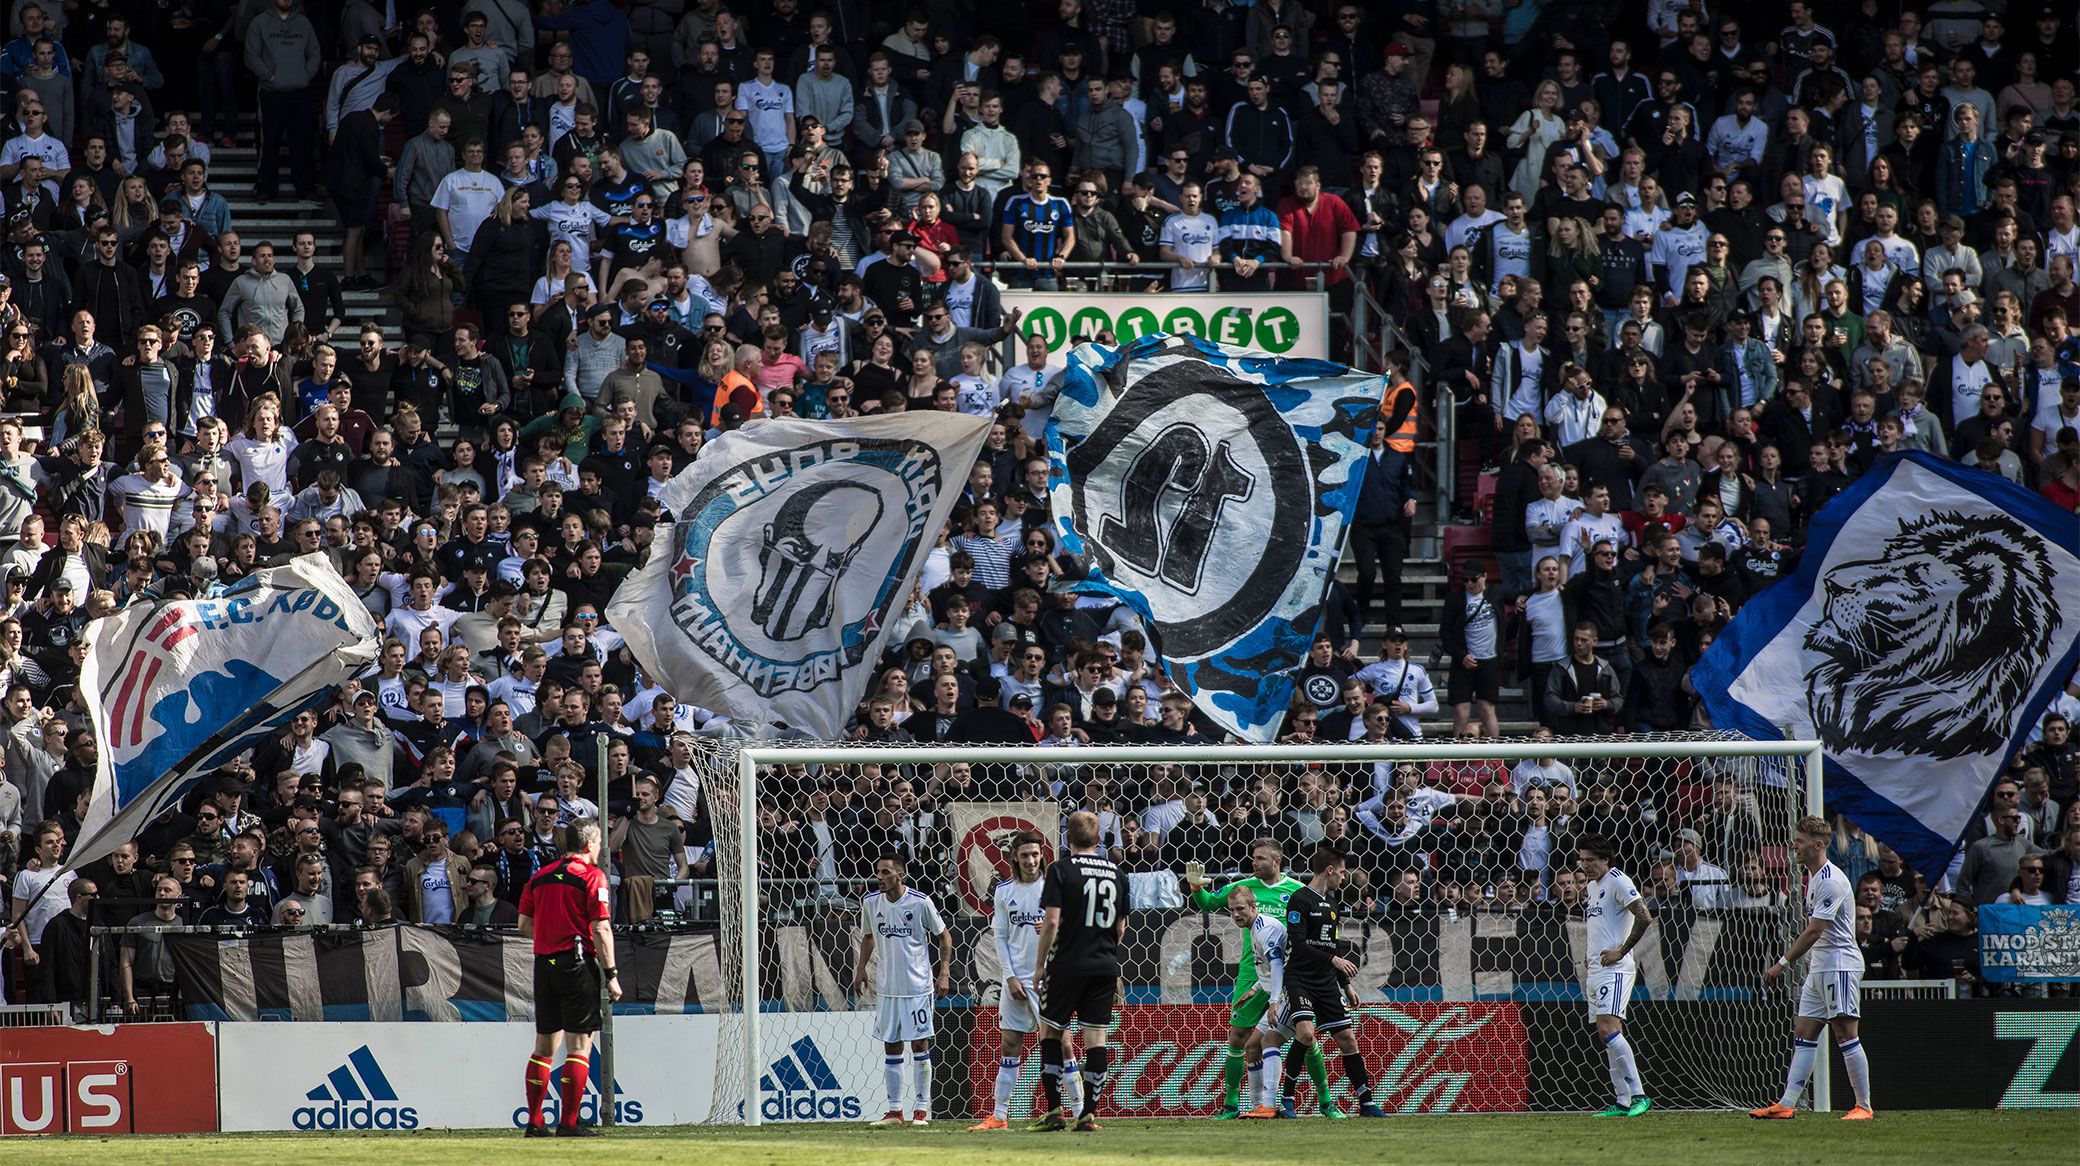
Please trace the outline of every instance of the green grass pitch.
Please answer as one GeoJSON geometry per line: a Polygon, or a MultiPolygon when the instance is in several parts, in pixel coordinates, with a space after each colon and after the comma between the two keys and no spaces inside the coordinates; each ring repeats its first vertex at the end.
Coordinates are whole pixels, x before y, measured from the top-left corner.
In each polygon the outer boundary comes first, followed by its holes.
{"type": "Polygon", "coordinates": [[[138,1161],[181,1161],[197,1166],[267,1166],[378,1162],[385,1166],[467,1163],[493,1155],[502,1163],[616,1163],[719,1161],[736,1166],[911,1166],[977,1162],[997,1166],[1124,1161],[1181,1166],[1299,1162],[1360,1166],[1376,1163],[1619,1164],[1656,1161],[1728,1166],[1749,1162],[1783,1166],[1800,1163],[2038,1163],[2071,1159],[2075,1120],[2069,1112],[1918,1111],[1882,1113],[1874,1123],[1844,1123],[1829,1115],[1804,1115],[1791,1122],[1758,1123],[1741,1114],[1658,1114],[1636,1119],[1597,1119],[1573,1115],[1408,1117],[1374,1120],[1217,1123],[1207,1120],[1113,1121],[1094,1134],[965,1133],[966,1121],[942,1121],[927,1129],[875,1130],[857,1126],[798,1125],[745,1129],[629,1128],[587,1141],[521,1139],[516,1133],[304,1134],[6,1140],[4,1157],[10,1166],[103,1166],[115,1156],[138,1161]]]}

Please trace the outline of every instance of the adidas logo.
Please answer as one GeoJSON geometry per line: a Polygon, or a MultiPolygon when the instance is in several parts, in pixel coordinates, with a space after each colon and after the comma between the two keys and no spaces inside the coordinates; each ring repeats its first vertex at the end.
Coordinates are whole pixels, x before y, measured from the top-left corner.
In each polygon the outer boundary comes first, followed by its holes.
{"type": "Polygon", "coordinates": [[[328,1073],[325,1082],[308,1091],[305,1098],[314,1104],[299,1107],[292,1113],[292,1123],[297,1130],[410,1130],[418,1128],[419,1118],[415,1107],[396,1104],[400,1098],[366,1044],[350,1053],[345,1063],[328,1073]]]}
{"type": "MultiPolygon", "coordinates": [[[[599,1056],[596,1047],[588,1067],[588,1082],[579,1105],[578,1120],[582,1123],[598,1124],[600,1117],[600,1098],[605,1093],[599,1056]]],[[[626,1097],[617,1080],[612,1086],[614,1122],[618,1125],[642,1124],[644,1117],[642,1101],[626,1097]]],[[[544,1120],[552,1126],[560,1120],[561,1090],[567,1063],[556,1066],[544,1104],[544,1120]]],[[[526,1105],[514,1108],[512,1120],[516,1129],[528,1124],[529,1115],[526,1105]]]]}
{"type": "Polygon", "coordinates": [[[763,1121],[819,1121],[858,1120],[863,1114],[859,1097],[848,1093],[812,1038],[804,1036],[791,1045],[787,1054],[771,1062],[761,1078],[760,1116],[763,1121]]]}

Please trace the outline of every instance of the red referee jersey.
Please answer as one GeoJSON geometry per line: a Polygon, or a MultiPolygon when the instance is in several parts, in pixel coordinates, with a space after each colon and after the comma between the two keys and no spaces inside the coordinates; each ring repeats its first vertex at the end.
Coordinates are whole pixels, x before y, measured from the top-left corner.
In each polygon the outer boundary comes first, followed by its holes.
{"type": "Polygon", "coordinates": [[[540,870],[525,886],[518,907],[518,913],[533,920],[533,952],[538,955],[553,955],[581,947],[588,955],[593,953],[592,927],[595,921],[611,918],[608,882],[601,869],[575,856],[567,856],[540,870]]]}

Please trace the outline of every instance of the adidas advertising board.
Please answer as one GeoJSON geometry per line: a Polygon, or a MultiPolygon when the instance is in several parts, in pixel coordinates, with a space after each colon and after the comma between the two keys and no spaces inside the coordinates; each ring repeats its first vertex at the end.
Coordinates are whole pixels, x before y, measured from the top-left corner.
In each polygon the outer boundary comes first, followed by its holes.
{"type": "MultiPolygon", "coordinates": [[[[454,1040],[454,1030],[438,1024],[352,1022],[327,1024],[224,1023],[217,1028],[224,1131],[349,1131],[516,1128],[527,1120],[520,1067],[532,1050],[533,1025],[516,1022],[472,1024],[467,1042],[454,1040]]],[[[598,1122],[603,1099],[612,1106],[617,1125],[682,1124],[708,1120],[713,1106],[719,1020],[710,1016],[649,1016],[616,1019],[614,1080],[605,1081],[595,1065],[579,1119],[598,1122]]],[[[553,1122],[557,1116],[554,1090],[546,1111],[553,1122]]]]}
{"type": "Polygon", "coordinates": [[[762,1050],[758,1096],[760,1118],[765,1122],[823,1122],[864,1120],[884,1099],[879,1057],[863,1055],[880,1047],[872,1038],[872,1011],[793,1014],[768,1012],[761,1020],[760,1046],[762,1050]]]}

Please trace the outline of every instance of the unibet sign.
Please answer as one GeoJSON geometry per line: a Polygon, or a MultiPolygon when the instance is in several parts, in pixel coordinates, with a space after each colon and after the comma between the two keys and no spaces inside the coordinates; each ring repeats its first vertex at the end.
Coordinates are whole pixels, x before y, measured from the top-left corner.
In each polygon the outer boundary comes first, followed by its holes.
{"type": "Polygon", "coordinates": [[[1094,339],[1108,331],[1116,343],[1124,345],[1149,333],[1189,334],[1228,345],[1253,349],[1280,356],[1325,358],[1328,354],[1327,304],[1323,293],[1171,294],[1152,295],[1009,292],[1002,295],[1005,309],[1018,308],[1024,313],[1019,323],[1020,334],[1042,336],[1052,354],[1070,348],[1077,337],[1094,339]]]}

